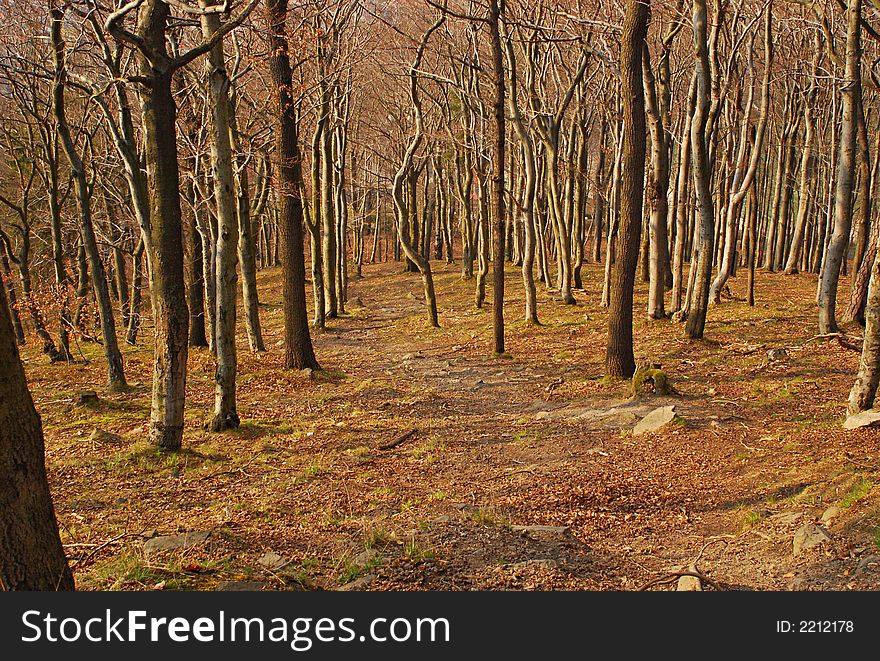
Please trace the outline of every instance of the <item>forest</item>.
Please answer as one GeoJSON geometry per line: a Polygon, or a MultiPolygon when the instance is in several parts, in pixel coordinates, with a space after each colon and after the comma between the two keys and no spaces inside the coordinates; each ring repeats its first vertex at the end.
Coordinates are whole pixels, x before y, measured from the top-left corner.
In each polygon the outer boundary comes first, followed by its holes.
{"type": "Polygon", "coordinates": [[[880,577],[880,408],[875,409],[880,367],[880,3],[844,0],[0,0],[0,561],[0,590],[196,591],[833,591],[878,589],[880,577]]]}

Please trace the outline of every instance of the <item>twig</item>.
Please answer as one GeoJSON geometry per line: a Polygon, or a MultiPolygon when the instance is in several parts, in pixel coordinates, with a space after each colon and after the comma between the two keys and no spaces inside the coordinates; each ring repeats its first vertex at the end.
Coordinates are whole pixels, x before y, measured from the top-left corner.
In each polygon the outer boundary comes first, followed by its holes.
{"type": "Polygon", "coordinates": [[[704,544],[694,560],[688,565],[693,566],[697,566],[707,548],[713,544],[720,542],[727,544],[729,544],[731,539],[735,539],[735,535],[725,535],[723,536],[714,537],[704,544]]]}
{"type": "Polygon", "coordinates": [[[860,467],[865,468],[871,470],[880,470],[880,466],[860,462],[853,459],[847,454],[846,457],[846,461],[860,467]]]}
{"type": "Polygon", "coordinates": [[[397,437],[389,442],[379,446],[378,450],[389,450],[394,448],[402,444],[410,438],[417,433],[418,429],[412,429],[397,437]]]}
{"type": "Polygon", "coordinates": [[[221,475],[238,473],[243,471],[256,461],[262,454],[262,452],[254,456],[243,465],[237,468],[216,472],[200,478],[200,481],[205,481],[221,475]]]}
{"type": "Polygon", "coordinates": [[[76,567],[90,559],[100,551],[108,546],[128,537],[142,536],[147,529],[147,527],[137,533],[123,533],[98,545],[87,554],[81,557],[73,563],[72,567],[76,567]]]}

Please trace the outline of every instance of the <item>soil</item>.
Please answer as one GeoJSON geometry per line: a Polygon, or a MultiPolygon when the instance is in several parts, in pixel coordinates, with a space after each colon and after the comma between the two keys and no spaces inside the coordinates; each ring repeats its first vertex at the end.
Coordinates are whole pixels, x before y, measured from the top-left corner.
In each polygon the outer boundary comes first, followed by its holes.
{"type": "Polygon", "coordinates": [[[539,283],[541,327],[522,323],[522,288],[516,268],[508,271],[508,356],[491,355],[491,307],[473,308],[473,281],[461,280],[456,266],[435,267],[442,329],[429,329],[418,277],[393,264],[365,266],[366,278],[350,282],[348,312],[313,337],[322,372],[285,372],[281,367],[280,272],[260,273],[261,312],[268,353],[251,354],[241,327],[238,393],[241,428],[218,435],[203,430],[213,403],[213,357],[205,350],[190,351],[186,432],[183,451],[165,455],[146,444],[152,352],[150,344],[124,349],[129,391],[109,393],[99,346],[83,344],[77,365],[49,365],[33,345],[24,352],[30,384],[45,427],[48,470],[64,542],[80,589],[224,589],[243,580],[266,589],[469,590],[675,590],[676,573],[695,564],[707,590],[876,590],[880,576],[880,501],[877,429],[842,430],[845,403],[859,355],[838,342],[815,339],[815,276],[758,274],[756,307],[743,302],[744,277],[730,281],[735,296],[710,309],[705,341],[687,341],[680,323],[644,318],[645,285],[639,284],[635,325],[636,353],[643,362],[662,366],[674,391],[663,398],[644,391],[633,401],[630,383],[604,379],[606,312],[599,306],[602,270],[587,265],[577,306],[565,306],[539,283]],[[825,526],[832,541],[794,556],[792,542],[799,527],[817,523],[831,505],[840,510],[825,526]],[[146,538],[210,530],[208,539],[189,548],[144,554],[146,538]],[[632,436],[634,424],[656,407],[674,405],[681,419],[653,433],[632,436]],[[96,389],[100,402],[91,406],[76,405],[78,393],[96,389]],[[415,430],[392,449],[379,449],[415,430]]]}

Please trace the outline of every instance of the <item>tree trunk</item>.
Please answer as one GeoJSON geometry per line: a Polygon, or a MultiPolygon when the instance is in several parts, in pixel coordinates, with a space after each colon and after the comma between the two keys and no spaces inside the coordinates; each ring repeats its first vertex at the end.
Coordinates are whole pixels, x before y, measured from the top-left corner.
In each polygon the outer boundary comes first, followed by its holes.
{"type": "Polygon", "coordinates": [[[73,141],[67,122],[65,104],[65,85],[67,76],[66,61],[66,45],[62,36],[63,11],[52,4],[51,10],[51,31],[53,46],[55,70],[55,78],[53,90],[53,112],[59,137],[70,164],[75,187],[77,204],[80,215],[80,229],[91,271],[93,288],[101,323],[105,356],[107,361],[109,388],[113,390],[120,390],[126,387],[122,356],[118,343],[112,303],[105,270],[99,251],[91,214],[90,195],[84,164],[73,141]]]}
{"type": "Polygon", "coordinates": [[[184,421],[186,370],[188,351],[188,309],[184,294],[184,265],[177,142],[177,108],[172,92],[173,69],[167,61],[166,30],[170,12],[168,5],[158,0],[147,0],[141,7],[138,19],[139,35],[153,52],[159,54],[159,62],[154,63],[139,55],[141,75],[150,79],[150,85],[139,87],[143,112],[142,124],[147,175],[150,227],[148,254],[154,322],[154,340],[155,344],[151,416],[149,438],[152,443],[166,450],[178,450],[182,444],[184,421]]]}
{"type": "Polygon", "coordinates": [[[702,338],[708,309],[714,250],[715,230],[715,213],[711,191],[711,178],[706,141],[706,129],[708,118],[712,80],[707,47],[707,13],[705,0],[693,0],[693,20],[696,54],[696,68],[697,88],[696,103],[691,132],[694,184],[696,188],[700,223],[699,229],[698,254],[691,257],[696,260],[693,286],[689,291],[689,304],[687,311],[686,334],[692,339],[702,338]]]}
{"type": "Polygon", "coordinates": [[[4,402],[0,410],[0,497],[0,509],[3,513],[3,524],[0,528],[0,588],[4,590],[51,591],[74,590],[74,582],[61,542],[46,475],[43,432],[40,418],[34,406],[21,362],[5,294],[0,287],[0,401],[4,402]]]}
{"type": "MultiPolygon", "coordinates": [[[[209,139],[213,180],[214,208],[218,219],[216,273],[217,306],[216,311],[217,324],[215,349],[217,361],[215,376],[215,402],[214,415],[207,425],[209,431],[218,432],[238,427],[240,423],[236,402],[237,355],[236,338],[236,326],[238,279],[237,275],[239,231],[232,158],[229,88],[231,83],[227,74],[223,43],[221,38],[209,52],[206,65],[209,111],[209,139]]],[[[207,43],[221,28],[220,15],[213,12],[201,16],[202,35],[207,43]]],[[[205,6],[216,6],[219,0],[210,0],[205,6]]]]}
{"type": "Polygon", "coordinates": [[[624,130],[621,170],[624,174],[621,183],[621,198],[618,257],[613,270],[609,312],[606,369],[609,376],[631,378],[635,371],[632,324],[633,304],[633,292],[638,258],[642,217],[646,147],[645,102],[642,67],[642,53],[645,46],[651,5],[640,0],[628,0],[621,38],[620,67],[624,130]]]}
{"type": "Polygon", "coordinates": [[[321,369],[315,357],[310,335],[305,292],[305,270],[303,248],[302,168],[298,134],[298,119],[292,93],[293,89],[286,24],[288,0],[265,0],[269,19],[269,63],[277,106],[276,141],[280,194],[280,218],[282,241],[283,294],[285,327],[285,369],[321,369]]]}
{"type": "Polygon", "coordinates": [[[504,0],[491,0],[489,15],[489,24],[493,64],[495,76],[494,113],[495,126],[493,162],[492,193],[493,219],[493,329],[495,354],[505,353],[504,302],[505,234],[506,213],[504,195],[505,191],[506,141],[505,106],[506,88],[503,54],[500,33],[501,16],[504,10],[504,0]]]}
{"type": "Polygon", "coordinates": [[[847,35],[845,81],[842,103],[843,120],[841,124],[837,180],[835,191],[835,210],[833,232],[826,253],[820,281],[819,300],[819,334],[827,334],[838,331],[836,316],[836,300],[841,267],[849,247],[852,218],[852,194],[857,158],[856,114],[861,94],[861,75],[860,70],[861,42],[860,38],[861,0],[850,0],[847,10],[847,35]]]}

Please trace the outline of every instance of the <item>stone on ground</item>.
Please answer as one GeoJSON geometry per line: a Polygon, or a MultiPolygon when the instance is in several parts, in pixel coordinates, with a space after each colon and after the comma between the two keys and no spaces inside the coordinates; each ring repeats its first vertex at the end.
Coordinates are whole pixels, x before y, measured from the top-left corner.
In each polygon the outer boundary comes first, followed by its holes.
{"type": "Polygon", "coordinates": [[[817,525],[809,524],[801,527],[796,533],[793,542],[793,551],[795,556],[799,555],[804,551],[827,544],[831,544],[832,538],[823,527],[817,525]]]}
{"type": "MultiPolygon", "coordinates": [[[[703,591],[701,580],[696,576],[691,576],[688,575],[684,576],[680,576],[677,585],[677,591],[703,591]]],[[[694,565],[687,567],[686,571],[696,574],[699,573],[694,565]]]]}
{"type": "Polygon", "coordinates": [[[871,410],[852,415],[847,417],[843,425],[844,429],[850,430],[859,428],[870,427],[875,427],[880,425],[880,411],[871,410]]]}
{"type": "Polygon", "coordinates": [[[163,536],[159,536],[148,540],[144,545],[144,552],[148,555],[155,552],[181,549],[195,547],[205,542],[211,534],[210,531],[195,531],[177,535],[163,536]]]}
{"type": "Polygon", "coordinates": [[[286,563],[283,557],[273,552],[268,552],[264,554],[257,560],[258,564],[270,570],[276,570],[282,567],[286,563]]]}
{"type": "Polygon", "coordinates": [[[820,518],[820,523],[826,524],[835,519],[839,516],[842,512],[841,508],[836,506],[832,506],[827,508],[820,518]]]}
{"type": "Polygon", "coordinates": [[[97,428],[91,433],[90,440],[102,443],[115,444],[125,442],[125,439],[121,436],[97,428]]]}
{"type": "Polygon", "coordinates": [[[221,581],[216,587],[216,591],[238,591],[247,592],[260,591],[265,587],[265,583],[249,581],[221,581]]]}
{"type": "Polygon", "coordinates": [[[647,433],[657,431],[678,419],[675,411],[676,407],[673,405],[658,408],[654,410],[637,423],[633,429],[633,436],[638,436],[647,433]]]}

